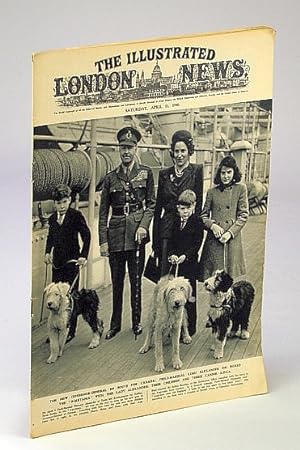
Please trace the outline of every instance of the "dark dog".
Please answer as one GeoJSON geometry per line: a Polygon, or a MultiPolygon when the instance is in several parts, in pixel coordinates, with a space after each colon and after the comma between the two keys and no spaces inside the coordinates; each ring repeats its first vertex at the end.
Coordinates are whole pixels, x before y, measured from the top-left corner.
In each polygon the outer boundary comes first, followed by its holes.
{"type": "MultiPolygon", "coordinates": [[[[91,289],[82,289],[79,291],[74,291],[70,294],[73,302],[72,312],[71,313],[69,323],[69,330],[66,343],[70,341],[75,337],[78,317],[80,315],[82,315],[83,319],[89,324],[93,332],[97,336],[99,331],[99,338],[102,336],[104,328],[103,324],[103,320],[98,318],[97,315],[100,303],[99,298],[95,290],[91,289]]],[[[96,337],[98,344],[94,345],[90,344],[89,348],[93,348],[99,345],[98,340],[96,337]]]]}
{"type": "Polygon", "coordinates": [[[70,288],[68,283],[57,282],[59,283],[52,283],[46,287],[45,292],[46,305],[50,312],[48,319],[48,329],[50,341],[50,355],[47,362],[52,363],[56,361],[57,357],[62,355],[64,347],[66,341],[74,339],[78,316],[82,315],[83,319],[88,323],[93,332],[93,337],[88,348],[94,348],[98,346],[104,329],[102,320],[98,318],[97,314],[99,306],[99,299],[96,291],[83,289],[80,291],[69,292],[70,288]]]}
{"type": "Polygon", "coordinates": [[[212,348],[216,359],[222,358],[227,337],[235,337],[240,331],[239,335],[241,339],[249,339],[250,335],[248,329],[250,313],[255,294],[255,290],[252,284],[246,281],[239,281],[233,284],[233,279],[224,270],[218,271],[211,277],[204,282],[204,286],[210,294],[210,306],[208,314],[209,320],[207,325],[212,327],[212,333],[214,341],[212,348]]]}

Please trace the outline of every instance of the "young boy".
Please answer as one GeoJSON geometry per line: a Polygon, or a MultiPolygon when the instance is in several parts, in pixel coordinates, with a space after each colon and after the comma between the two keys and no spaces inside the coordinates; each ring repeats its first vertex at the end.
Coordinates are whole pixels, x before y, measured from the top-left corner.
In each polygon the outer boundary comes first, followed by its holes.
{"type": "Polygon", "coordinates": [[[177,203],[177,210],[178,214],[174,222],[170,244],[168,251],[170,264],[179,264],[178,272],[178,276],[183,276],[188,279],[192,287],[192,299],[186,303],[186,307],[188,319],[188,327],[190,336],[196,333],[196,322],[197,318],[196,305],[196,277],[198,254],[203,238],[203,224],[201,220],[195,213],[196,195],[193,191],[188,189],[182,192],[179,197],[177,203]]]}
{"type": "MultiPolygon", "coordinates": [[[[88,256],[90,244],[91,235],[85,219],[81,212],[69,207],[71,203],[71,189],[65,185],[58,185],[53,192],[53,196],[55,211],[49,218],[49,230],[46,245],[45,256],[44,260],[46,264],[52,264],[52,282],[68,282],[71,286],[79,271],[79,266],[84,265],[88,256]],[[83,244],[80,249],[79,241],[79,234],[83,244]],[[77,260],[74,262],[68,262],[71,260],[77,260]]],[[[73,288],[78,289],[78,276],[73,288]]]]}

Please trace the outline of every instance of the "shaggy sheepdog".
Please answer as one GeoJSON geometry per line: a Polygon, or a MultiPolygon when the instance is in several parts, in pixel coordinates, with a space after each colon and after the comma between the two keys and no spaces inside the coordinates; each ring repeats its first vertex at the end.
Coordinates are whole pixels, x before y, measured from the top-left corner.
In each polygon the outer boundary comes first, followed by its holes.
{"type": "Polygon", "coordinates": [[[163,334],[170,334],[172,341],[172,362],[174,370],[182,368],[179,352],[180,335],[182,331],[182,339],[184,343],[189,344],[192,340],[188,332],[188,326],[186,314],[185,305],[192,294],[192,290],[189,282],[183,277],[175,277],[166,276],[161,279],[155,288],[149,312],[147,335],[143,346],[140,348],[139,353],[145,353],[150,349],[152,342],[152,338],[154,335],[155,358],[156,362],[155,371],[160,372],[164,371],[163,348],[163,334]]]}
{"type": "Polygon", "coordinates": [[[255,290],[252,284],[246,281],[240,281],[233,283],[233,279],[223,270],[219,270],[211,277],[204,281],[204,288],[210,293],[210,305],[208,315],[208,326],[212,327],[213,344],[211,348],[214,352],[214,357],[217,359],[222,358],[227,337],[233,337],[238,335],[242,339],[249,339],[250,335],[248,330],[249,318],[255,294],[255,290]]]}
{"type": "Polygon", "coordinates": [[[99,345],[101,336],[103,332],[103,321],[97,317],[97,313],[99,306],[99,299],[95,290],[90,290],[84,289],[70,293],[70,285],[67,283],[59,282],[49,284],[45,289],[45,296],[47,308],[49,309],[48,325],[48,329],[50,344],[50,355],[46,363],[54,363],[58,357],[62,355],[64,347],[68,336],[68,341],[74,337],[78,317],[80,314],[89,325],[93,332],[93,337],[89,345],[90,349],[97,347],[99,345]]]}

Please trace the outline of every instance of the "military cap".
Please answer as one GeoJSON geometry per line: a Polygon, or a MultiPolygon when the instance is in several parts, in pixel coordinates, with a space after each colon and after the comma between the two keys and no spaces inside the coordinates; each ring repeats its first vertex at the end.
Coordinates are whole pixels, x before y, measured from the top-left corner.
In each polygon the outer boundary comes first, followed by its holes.
{"type": "Polygon", "coordinates": [[[140,140],[142,136],[138,130],[130,126],[129,126],[122,128],[117,134],[117,138],[120,144],[127,145],[137,145],[137,144],[140,140]]]}

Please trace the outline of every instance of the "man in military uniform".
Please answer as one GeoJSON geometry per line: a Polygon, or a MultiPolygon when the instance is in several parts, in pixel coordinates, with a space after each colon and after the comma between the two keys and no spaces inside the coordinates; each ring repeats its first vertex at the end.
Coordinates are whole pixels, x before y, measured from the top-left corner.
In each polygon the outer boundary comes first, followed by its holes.
{"type": "Polygon", "coordinates": [[[149,241],[149,226],[154,213],[155,203],[155,196],[153,174],[149,167],[139,164],[135,158],[138,143],[141,138],[139,131],[132,127],[128,126],[122,129],[117,133],[121,163],[116,169],[107,174],[104,180],[101,199],[99,223],[100,256],[108,256],[111,272],[113,295],[113,310],[111,319],[110,328],[106,335],[106,339],[112,339],[121,329],[124,278],[125,274],[125,266],[127,261],[131,290],[132,329],[135,335],[142,334],[142,327],[140,322],[141,314],[141,280],[145,259],[145,243],[149,241]],[[111,207],[111,216],[108,225],[108,218],[111,207]]]}

